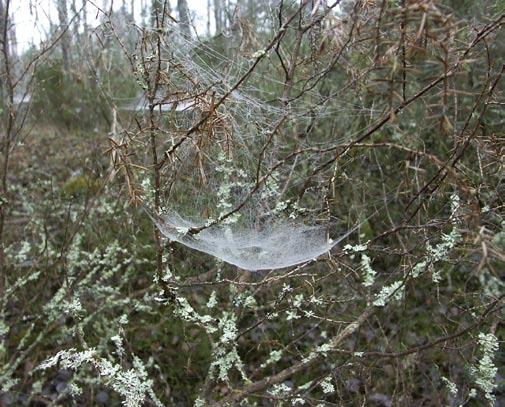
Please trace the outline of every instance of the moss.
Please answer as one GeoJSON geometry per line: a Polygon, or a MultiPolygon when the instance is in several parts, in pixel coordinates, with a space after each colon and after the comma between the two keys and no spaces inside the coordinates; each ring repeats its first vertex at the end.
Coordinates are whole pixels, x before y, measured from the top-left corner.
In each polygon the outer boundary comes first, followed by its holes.
{"type": "Polygon", "coordinates": [[[98,179],[92,178],[86,175],[80,175],[74,176],[67,180],[61,189],[62,196],[65,197],[73,197],[73,198],[89,196],[95,194],[99,190],[100,186],[100,182],[98,179]]]}

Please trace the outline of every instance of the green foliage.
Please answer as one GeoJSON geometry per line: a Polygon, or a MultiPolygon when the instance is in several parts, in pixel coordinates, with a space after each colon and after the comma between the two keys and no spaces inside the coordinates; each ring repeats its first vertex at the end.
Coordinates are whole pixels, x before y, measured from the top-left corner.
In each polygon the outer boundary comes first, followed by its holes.
{"type": "Polygon", "coordinates": [[[37,120],[50,124],[62,123],[67,129],[74,128],[88,128],[97,119],[95,108],[98,104],[99,100],[94,100],[92,106],[87,99],[94,97],[98,99],[98,94],[88,96],[89,90],[70,75],[66,75],[61,61],[56,60],[50,63],[46,63],[39,66],[34,74],[36,91],[33,97],[34,100],[33,107],[37,120]]]}
{"type": "MultiPolygon", "coordinates": [[[[39,65],[36,69],[34,75],[33,110],[36,120],[40,123],[59,126],[63,124],[66,129],[76,129],[96,131],[109,128],[111,119],[110,102],[105,96],[96,78],[90,73],[75,71],[65,72],[62,60],[55,59],[39,65]]],[[[136,87],[132,78],[123,78],[119,75],[112,73],[110,77],[102,78],[114,92],[114,97],[121,98],[127,98],[135,95],[136,87]]]]}
{"type": "Polygon", "coordinates": [[[100,187],[100,183],[99,180],[88,177],[90,176],[81,175],[71,177],[62,187],[61,190],[62,194],[71,197],[88,196],[92,195],[96,193],[100,187]]]}

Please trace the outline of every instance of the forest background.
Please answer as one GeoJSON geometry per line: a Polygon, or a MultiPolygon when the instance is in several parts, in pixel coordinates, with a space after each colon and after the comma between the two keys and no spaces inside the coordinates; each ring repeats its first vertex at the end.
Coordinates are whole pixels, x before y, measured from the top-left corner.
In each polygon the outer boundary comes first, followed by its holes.
{"type": "Polygon", "coordinates": [[[0,0],[0,406],[190,406],[224,405],[263,406],[473,406],[505,404],[503,303],[505,292],[504,136],[505,6],[504,0],[317,0],[289,1],[215,0],[199,3],[200,21],[186,0],[119,1],[63,0],[48,2],[0,0]],[[28,30],[17,22],[34,21],[34,43],[17,42],[28,30]]]}

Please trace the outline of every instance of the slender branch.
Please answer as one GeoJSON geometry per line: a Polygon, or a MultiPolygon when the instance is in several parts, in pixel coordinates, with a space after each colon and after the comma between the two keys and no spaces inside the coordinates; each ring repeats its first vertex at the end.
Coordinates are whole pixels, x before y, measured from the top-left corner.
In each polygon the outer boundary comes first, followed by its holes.
{"type": "MultiPolygon", "coordinates": [[[[276,374],[265,378],[239,389],[233,391],[233,393],[222,400],[214,404],[214,406],[220,406],[233,405],[248,396],[256,392],[261,391],[276,384],[283,382],[299,372],[312,367],[323,360],[325,356],[315,348],[310,357],[298,362],[276,374]]],[[[328,342],[330,348],[334,349],[358,330],[363,323],[375,313],[375,307],[370,306],[363,311],[356,320],[348,325],[337,335],[328,342]]]]}

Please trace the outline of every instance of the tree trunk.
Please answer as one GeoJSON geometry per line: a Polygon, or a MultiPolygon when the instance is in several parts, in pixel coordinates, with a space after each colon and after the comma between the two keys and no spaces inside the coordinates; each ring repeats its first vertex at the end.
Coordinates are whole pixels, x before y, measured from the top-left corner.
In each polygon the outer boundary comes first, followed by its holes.
{"type": "Polygon", "coordinates": [[[255,15],[255,1],[253,0],[248,0],[247,7],[247,14],[249,19],[253,20],[253,19],[255,15]]]}
{"type": "Polygon", "coordinates": [[[87,41],[88,37],[88,33],[87,14],[87,9],[86,4],[87,6],[87,0],[82,0],[83,18],[83,28],[84,36],[86,39],[87,41]]]}
{"type": "Polygon", "coordinates": [[[210,32],[211,18],[211,0],[207,0],[207,16],[206,29],[206,33],[207,37],[210,37],[211,31],[210,32]]]}
{"type": "MultiPolygon", "coordinates": [[[[14,131],[15,116],[14,103],[14,84],[10,51],[9,36],[9,18],[10,0],[0,0],[0,58],[2,75],[0,77],[0,88],[2,104],[2,119],[0,125],[0,151],[2,154],[2,161],[0,171],[1,176],[0,179],[0,270],[4,269],[5,260],[4,255],[4,228],[6,219],[7,207],[9,205],[8,182],[9,158],[14,131]]],[[[4,274],[0,272],[0,296],[3,296],[4,286],[4,274]]]]}
{"type": "Polygon", "coordinates": [[[151,9],[151,19],[150,21],[151,27],[156,27],[157,25],[156,19],[158,15],[158,19],[160,16],[161,18],[162,8],[161,0],[152,0],[151,9]]]}
{"type": "Polygon", "coordinates": [[[214,13],[216,30],[216,34],[222,32],[223,28],[223,17],[222,19],[223,13],[223,9],[221,0],[214,0],[214,13]]]}
{"type": "MultiPolygon", "coordinates": [[[[4,29],[6,22],[5,9],[3,0],[0,0],[0,47],[4,48],[3,47],[4,45],[2,40],[4,33],[4,29]]],[[[5,100],[4,93],[5,90],[3,77],[2,79],[0,76],[0,99],[2,102],[5,100]]],[[[0,54],[0,65],[3,69],[3,54],[4,53],[0,54]]]]}
{"type": "Polygon", "coordinates": [[[179,24],[182,32],[184,36],[188,37],[186,38],[191,38],[191,32],[189,12],[188,5],[186,0],[178,0],[177,3],[178,12],[179,16],[179,24]]]}
{"type": "MultiPolygon", "coordinates": [[[[79,31],[81,23],[81,13],[77,6],[76,0],[72,0],[71,5],[71,12],[73,16],[76,16],[74,21],[72,25],[72,30],[73,38],[76,44],[81,44],[80,39],[79,31]]],[[[76,51],[79,59],[81,59],[82,55],[81,50],[81,46],[79,46],[76,51]]]]}
{"type": "Polygon", "coordinates": [[[57,7],[58,15],[60,26],[60,30],[64,30],[66,31],[61,38],[61,47],[63,63],[65,72],[69,71],[70,62],[69,60],[70,56],[69,52],[71,44],[70,45],[71,39],[68,30],[68,15],[67,4],[66,0],[57,0],[57,7]]]}

